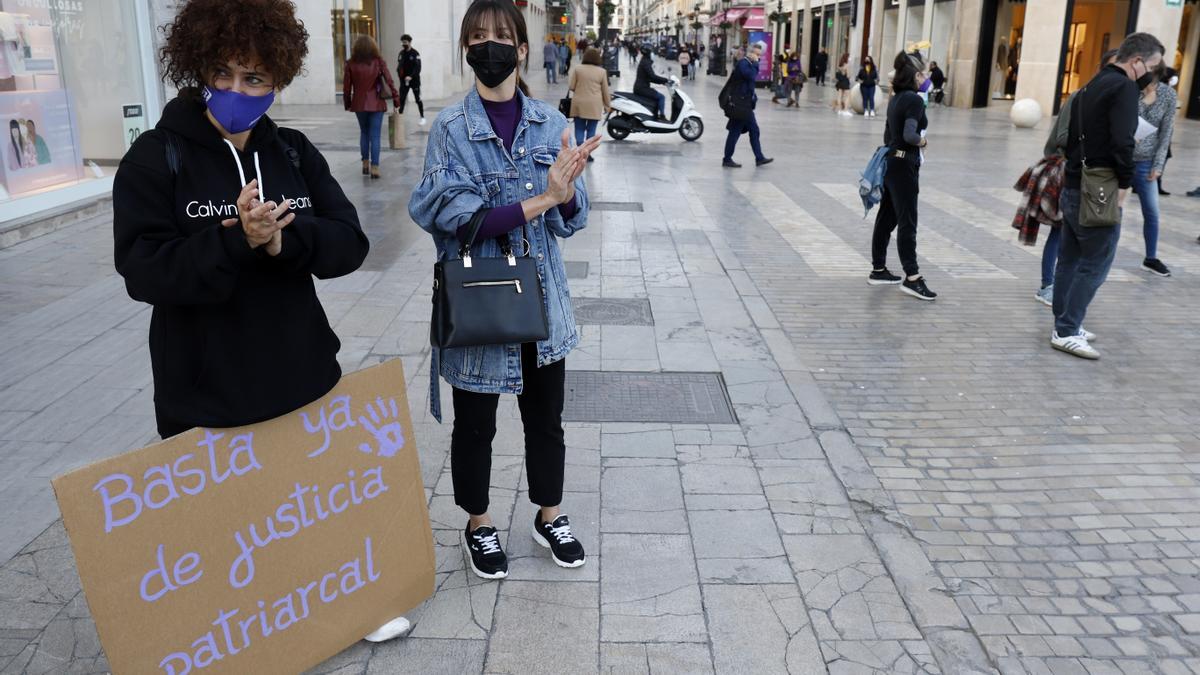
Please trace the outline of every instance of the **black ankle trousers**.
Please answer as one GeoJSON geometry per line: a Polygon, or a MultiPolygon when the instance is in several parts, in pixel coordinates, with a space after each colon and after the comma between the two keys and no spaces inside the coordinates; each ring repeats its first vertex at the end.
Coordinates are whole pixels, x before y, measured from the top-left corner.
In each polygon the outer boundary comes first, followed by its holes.
{"type": "MultiPolygon", "coordinates": [[[[565,359],[541,368],[537,367],[536,343],[522,344],[522,366],[523,392],[517,396],[524,430],[526,470],[528,479],[530,501],[540,506],[558,506],[562,499],[565,459],[565,440],[562,421],[565,392],[565,359]]],[[[492,445],[496,430],[496,416],[499,394],[476,393],[453,388],[454,421],[451,444],[451,465],[456,504],[472,515],[482,515],[488,511],[492,445]]]]}
{"type": "Polygon", "coordinates": [[[886,267],[886,254],[892,231],[897,230],[897,248],[901,265],[906,276],[915,276],[920,273],[916,254],[917,204],[919,189],[919,165],[916,159],[888,157],[882,199],[875,223],[872,241],[872,264],[875,271],[886,267]]]}

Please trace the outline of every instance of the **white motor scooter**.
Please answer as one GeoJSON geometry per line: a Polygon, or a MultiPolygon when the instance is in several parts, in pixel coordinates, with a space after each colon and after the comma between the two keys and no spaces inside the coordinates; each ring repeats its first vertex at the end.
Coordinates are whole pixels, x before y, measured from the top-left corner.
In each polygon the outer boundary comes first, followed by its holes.
{"type": "Polygon", "coordinates": [[[633,133],[673,133],[677,131],[685,141],[695,141],[703,134],[704,126],[701,116],[690,97],[678,88],[680,83],[676,76],[669,77],[668,90],[671,103],[671,117],[666,120],[656,119],[657,101],[637,96],[631,92],[613,92],[611,103],[612,109],[606,119],[606,127],[609,134],[614,140],[623,140],[633,133]]]}

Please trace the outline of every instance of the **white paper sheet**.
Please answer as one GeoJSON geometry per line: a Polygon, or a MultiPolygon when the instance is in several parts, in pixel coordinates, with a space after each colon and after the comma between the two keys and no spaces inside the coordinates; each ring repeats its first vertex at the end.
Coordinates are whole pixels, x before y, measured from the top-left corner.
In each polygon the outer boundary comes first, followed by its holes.
{"type": "Polygon", "coordinates": [[[1158,131],[1158,128],[1143,118],[1139,116],[1138,121],[1138,126],[1135,132],[1135,141],[1140,141],[1154,134],[1158,131]]]}

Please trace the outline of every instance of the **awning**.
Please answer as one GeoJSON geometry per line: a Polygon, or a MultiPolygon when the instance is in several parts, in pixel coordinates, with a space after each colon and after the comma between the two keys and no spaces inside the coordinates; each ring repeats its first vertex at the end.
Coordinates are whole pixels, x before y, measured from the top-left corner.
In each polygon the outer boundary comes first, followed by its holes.
{"type": "Polygon", "coordinates": [[[725,12],[718,12],[711,17],[709,23],[711,25],[718,25],[724,20],[725,12]]]}
{"type": "Polygon", "coordinates": [[[749,9],[749,13],[742,26],[743,30],[754,30],[759,31],[765,29],[765,23],[764,8],[760,7],[754,7],[749,9]]]}
{"type": "MultiPolygon", "coordinates": [[[[731,22],[731,23],[736,22],[744,16],[750,8],[733,8],[726,11],[725,20],[731,22]]],[[[761,7],[757,9],[761,14],[761,7]]]]}

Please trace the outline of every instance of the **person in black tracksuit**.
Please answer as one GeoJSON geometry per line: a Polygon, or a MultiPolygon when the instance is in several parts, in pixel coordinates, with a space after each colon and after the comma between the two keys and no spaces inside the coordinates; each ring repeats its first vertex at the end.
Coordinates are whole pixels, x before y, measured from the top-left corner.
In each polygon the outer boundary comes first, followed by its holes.
{"type": "Polygon", "coordinates": [[[398,56],[397,72],[399,77],[400,113],[403,114],[409,91],[411,90],[418,108],[421,126],[426,123],[423,104],[420,94],[420,85],[421,61],[419,52],[411,47],[412,37],[406,34],[401,36],[402,49],[398,56]]]}
{"type": "Polygon", "coordinates": [[[670,80],[655,73],[653,66],[652,48],[644,44],[641,48],[642,58],[638,65],[633,93],[637,96],[652,101],[657,101],[656,114],[659,119],[665,118],[665,95],[653,88],[651,84],[667,84],[670,80]]]}
{"type": "Polygon", "coordinates": [[[888,149],[883,194],[872,237],[872,271],[868,279],[870,285],[901,285],[903,291],[922,300],[934,300],[938,295],[929,290],[920,274],[916,252],[917,210],[921,153],[926,144],[925,133],[928,124],[924,101],[917,91],[922,81],[923,60],[919,52],[910,53],[900,52],[894,63],[895,73],[892,84],[894,94],[888,106],[884,142],[888,149]],[[897,230],[897,248],[905,275],[904,279],[891,273],[885,266],[887,250],[893,230],[897,230]]]}

